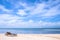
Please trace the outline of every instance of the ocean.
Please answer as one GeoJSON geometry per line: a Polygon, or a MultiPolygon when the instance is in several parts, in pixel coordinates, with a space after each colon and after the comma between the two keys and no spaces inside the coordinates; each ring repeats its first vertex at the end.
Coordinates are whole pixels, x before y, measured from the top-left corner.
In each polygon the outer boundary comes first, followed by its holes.
{"type": "Polygon", "coordinates": [[[19,34],[60,34],[60,29],[58,28],[0,28],[0,33],[4,33],[9,32],[19,34]]]}

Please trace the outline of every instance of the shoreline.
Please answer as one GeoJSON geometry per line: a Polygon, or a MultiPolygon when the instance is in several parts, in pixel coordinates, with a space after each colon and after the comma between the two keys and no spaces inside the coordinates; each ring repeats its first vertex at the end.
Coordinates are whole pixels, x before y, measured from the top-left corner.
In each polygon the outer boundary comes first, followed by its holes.
{"type": "Polygon", "coordinates": [[[0,34],[0,39],[3,40],[60,40],[60,34],[17,34],[17,36],[15,37],[9,37],[4,34],[0,34]]]}

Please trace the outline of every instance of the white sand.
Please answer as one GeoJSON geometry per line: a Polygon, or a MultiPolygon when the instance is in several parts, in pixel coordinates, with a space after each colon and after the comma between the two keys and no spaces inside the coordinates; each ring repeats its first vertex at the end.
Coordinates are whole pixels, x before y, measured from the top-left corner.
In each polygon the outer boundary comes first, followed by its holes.
{"type": "Polygon", "coordinates": [[[60,40],[60,34],[18,34],[17,37],[10,37],[3,35],[5,34],[0,34],[0,40],[60,40]]]}

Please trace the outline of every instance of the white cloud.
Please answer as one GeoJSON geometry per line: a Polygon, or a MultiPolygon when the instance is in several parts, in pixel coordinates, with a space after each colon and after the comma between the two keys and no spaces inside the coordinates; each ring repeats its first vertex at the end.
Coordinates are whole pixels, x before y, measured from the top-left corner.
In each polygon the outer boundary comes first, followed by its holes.
{"type": "Polygon", "coordinates": [[[29,20],[30,23],[35,22],[33,20],[29,20]]]}
{"type": "Polygon", "coordinates": [[[48,17],[53,17],[57,15],[60,15],[60,11],[58,10],[59,6],[60,5],[58,5],[54,7],[49,10],[44,14],[41,16],[48,17]]]}
{"type": "Polygon", "coordinates": [[[60,27],[60,22],[49,22],[41,21],[39,22],[40,26],[50,28],[51,27],[52,28],[56,28],[54,27],[58,28],[59,25],[60,27]]]}
{"type": "Polygon", "coordinates": [[[43,3],[39,4],[41,3],[37,4],[36,5],[32,11],[31,9],[31,15],[40,14],[42,14],[44,11],[43,10],[46,5],[46,4],[43,3]]]}
{"type": "MultiPolygon", "coordinates": [[[[43,28],[43,27],[48,27],[49,28],[49,27],[53,27],[53,26],[60,26],[60,22],[46,22],[41,20],[41,21],[36,22],[35,21],[31,19],[29,21],[23,21],[24,17],[14,16],[14,15],[12,15],[13,9],[11,10],[6,9],[3,5],[0,5],[0,10],[2,10],[5,14],[0,14],[0,25],[4,26],[9,28],[10,27],[13,28],[14,27],[14,28],[24,28],[25,27],[25,28],[43,28]],[[6,13],[8,13],[6,14],[6,13]],[[9,14],[10,13],[10,14],[9,14]]],[[[59,8],[59,5],[56,5],[57,6],[51,7],[52,4],[54,4],[53,2],[51,5],[50,4],[45,4],[45,3],[36,3],[35,5],[32,6],[28,6],[27,3],[22,3],[22,2],[19,2],[15,4],[15,3],[12,2],[11,4],[14,4],[15,7],[13,8],[18,9],[18,11],[17,14],[23,16],[27,15],[29,13],[29,16],[32,17],[33,15],[34,17],[39,16],[41,19],[42,17],[45,18],[45,17],[48,17],[48,18],[53,17],[57,15],[60,15],[60,11],[58,9],[59,8]],[[18,9],[20,7],[20,5],[24,7],[24,9],[18,9]],[[50,7],[51,8],[46,10],[46,9],[44,9],[45,7],[50,7]],[[27,14],[26,11],[30,11],[27,14]],[[34,15],[35,15],[35,16],[34,15]]],[[[12,1],[12,0],[11,0],[12,1]]],[[[29,17],[28,17],[29,18],[29,17]]]]}
{"type": "Polygon", "coordinates": [[[25,22],[21,21],[23,22],[20,21],[17,21],[17,22],[12,25],[13,24],[8,25],[10,26],[10,25],[14,27],[15,25],[15,27],[24,28],[55,28],[59,26],[60,26],[60,22],[28,22],[30,21],[25,22]]]}
{"type": "Polygon", "coordinates": [[[21,10],[18,10],[17,14],[23,16],[28,14],[24,11],[29,11],[30,15],[31,16],[36,15],[36,14],[41,17],[45,17],[43,18],[48,17],[54,17],[55,15],[59,15],[60,13],[58,9],[59,5],[57,5],[53,7],[53,5],[60,3],[59,2],[59,0],[57,1],[58,0],[54,1],[50,0],[46,3],[42,2],[43,3],[35,3],[35,5],[30,6],[25,2],[21,2],[17,1],[16,4],[12,1],[11,4],[16,6],[13,8],[17,8],[17,9],[21,6],[23,6],[25,8],[21,10]],[[47,8],[45,7],[51,8],[47,10],[43,8],[47,8]],[[53,2],[53,3],[52,4],[52,2],[53,2]],[[47,3],[48,3],[48,4],[47,5],[47,3]]]}
{"type": "Polygon", "coordinates": [[[60,26],[60,22],[47,22],[40,20],[42,21],[36,22],[32,20],[27,21],[23,21],[22,18],[22,17],[15,16],[7,14],[0,14],[0,27],[2,24],[3,28],[45,28],[43,27],[47,28],[45,27],[49,28],[55,26],[60,26]]]}
{"type": "Polygon", "coordinates": [[[51,5],[50,4],[47,5],[47,4],[43,3],[36,4],[36,6],[30,11],[30,14],[31,16],[36,15],[40,17],[46,18],[45,17],[50,18],[56,16],[56,15],[60,15],[60,10],[59,10],[60,5],[58,5],[57,3],[56,4],[54,4],[55,2],[53,2],[51,5]],[[46,7],[50,9],[45,9],[46,7]],[[53,7],[53,5],[56,5],[53,7]],[[56,4],[57,4],[57,5],[56,4]]]}
{"type": "Polygon", "coordinates": [[[23,10],[18,10],[17,14],[23,16],[28,14],[23,10]]]}
{"type": "Polygon", "coordinates": [[[13,23],[20,19],[22,19],[22,17],[15,16],[7,14],[0,14],[0,26],[2,23],[8,25],[9,23],[13,23]]]}
{"type": "MultiPolygon", "coordinates": [[[[32,5],[31,6],[26,3],[27,2],[17,1],[17,2],[13,0],[9,0],[8,3],[9,1],[12,5],[13,6],[14,4],[15,7],[13,8],[19,9],[20,5],[21,6],[25,8],[21,10],[18,10],[17,14],[21,15],[22,16],[27,15],[25,11],[29,11],[31,17],[32,16],[37,14],[41,17],[51,17],[57,15],[59,15],[60,13],[58,9],[59,5],[58,6],[59,0],[53,1],[54,0],[49,0],[49,1],[45,3],[45,2],[40,3],[36,3],[32,5]],[[47,10],[43,9],[47,7],[47,8],[51,8],[47,10]],[[15,4],[15,2],[16,2],[16,3],[15,4]]],[[[7,11],[7,10],[6,8],[5,11],[7,11]]],[[[9,13],[10,11],[11,10],[8,11],[9,13]]],[[[42,1],[43,0],[41,0],[41,1],[42,1]]]]}
{"type": "Polygon", "coordinates": [[[7,9],[2,5],[0,5],[0,10],[1,10],[5,13],[10,13],[14,10],[9,10],[7,9]]]}

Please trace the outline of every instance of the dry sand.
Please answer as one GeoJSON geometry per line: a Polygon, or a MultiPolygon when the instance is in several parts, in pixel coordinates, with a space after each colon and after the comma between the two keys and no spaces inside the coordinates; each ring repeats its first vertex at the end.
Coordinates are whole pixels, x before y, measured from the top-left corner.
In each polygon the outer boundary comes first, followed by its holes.
{"type": "Polygon", "coordinates": [[[19,34],[15,37],[9,37],[3,34],[0,34],[0,40],[60,40],[60,34],[19,34]]]}

